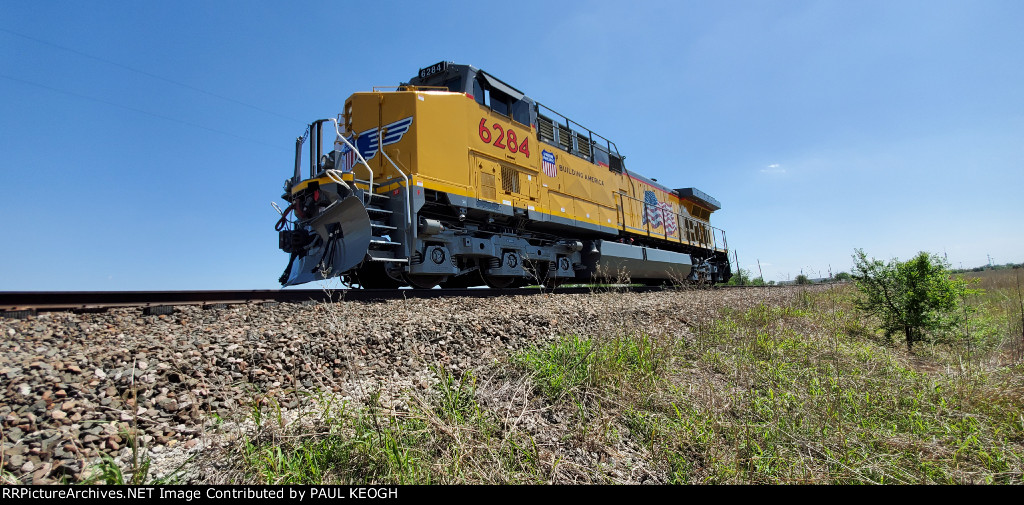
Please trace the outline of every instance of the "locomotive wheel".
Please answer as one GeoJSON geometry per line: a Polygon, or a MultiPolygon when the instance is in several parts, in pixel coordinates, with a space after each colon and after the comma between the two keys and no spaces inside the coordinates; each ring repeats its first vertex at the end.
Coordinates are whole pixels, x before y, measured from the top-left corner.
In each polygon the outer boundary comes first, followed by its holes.
{"type": "Polygon", "coordinates": [[[463,275],[455,276],[450,276],[444,281],[440,283],[441,287],[446,289],[465,288],[483,285],[484,283],[478,271],[474,271],[463,275]]]}
{"type": "Polygon", "coordinates": [[[514,285],[518,279],[515,277],[500,277],[483,274],[482,277],[485,284],[490,287],[496,289],[505,289],[514,285]]]}
{"type": "Polygon", "coordinates": [[[364,289],[395,289],[401,286],[400,282],[388,276],[382,263],[370,262],[359,269],[355,277],[358,284],[364,289]]]}
{"type": "MultiPolygon", "coordinates": [[[[385,275],[382,276],[374,277],[365,278],[367,279],[360,278],[359,284],[364,289],[395,289],[400,287],[400,283],[385,275]]],[[[365,275],[360,277],[366,277],[365,275]]]]}
{"type": "Polygon", "coordinates": [[[645,286],[649,286],[653,287],[670,285],[671,284],[670,280],[666,279],[641,279],[633,281],[645,286]]]}
{"type": "Polygon", "coordinates": [[[546,288],[551,289],[557,288],[561,286],[566,281],[562,279],[550,278],[545,280],[543,284],[546,288]]]}
{"type": "Polygon", "coordinates": [[[444,275],[418,274],[411,274],[403,273],[403,278],[409,286],[415,289],[432,289],[440,283],[447,280],[448,276],[444,275]]]}

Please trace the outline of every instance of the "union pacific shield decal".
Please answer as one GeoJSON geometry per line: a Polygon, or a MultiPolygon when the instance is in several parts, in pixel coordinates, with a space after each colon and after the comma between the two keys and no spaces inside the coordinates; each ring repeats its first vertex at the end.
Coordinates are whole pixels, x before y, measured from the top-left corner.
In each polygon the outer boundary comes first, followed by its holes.
{"type": "Polygon", "coordinates": [[[542,167],[543,171],[547,176],[551,177],[555,177],[557,174],[557,170],[555,160],[555,155],[551,152],[542,149],[542,167]]]}

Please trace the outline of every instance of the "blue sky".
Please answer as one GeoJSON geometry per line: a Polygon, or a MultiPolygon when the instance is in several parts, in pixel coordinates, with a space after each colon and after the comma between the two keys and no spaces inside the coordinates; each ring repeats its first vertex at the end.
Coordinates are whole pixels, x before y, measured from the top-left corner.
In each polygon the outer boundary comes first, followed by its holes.
{"type": "Polygon", "coordinates": [[[877,258],[909,257],[921,250],[947,254],[952,266],[1024,261],[1024,203],[1024,1],[776,1],[431,3],[417,2],[20,2],[0,0],[0,164],[4,245],[0,250],[0,290],[273,289],[288,257],[278,249],[272,208],[291,169],[294,141],[309,120],[336,115],[349,94],[410,79],[419,68],[443,60],[472,64],[496,75],[538,100],[614,141],[627,157],[627,168],[675,187],[697,187],[723,202],[711,221],[724,230],[743,267],[756,271],[758,259],[768,281],[849,269],[856,246],[877,258]]]}

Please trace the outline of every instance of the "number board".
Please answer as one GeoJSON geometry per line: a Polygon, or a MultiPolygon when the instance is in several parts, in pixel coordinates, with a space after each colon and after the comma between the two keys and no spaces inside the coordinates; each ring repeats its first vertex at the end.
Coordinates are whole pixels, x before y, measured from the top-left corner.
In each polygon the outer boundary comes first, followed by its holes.
{"type": "Polygon", "coordinates": [[[447,69],[448,63],[443,61],[430,66],[419,70],[419,78],[424,79],[434,74],[445,71],[447,69]]]}

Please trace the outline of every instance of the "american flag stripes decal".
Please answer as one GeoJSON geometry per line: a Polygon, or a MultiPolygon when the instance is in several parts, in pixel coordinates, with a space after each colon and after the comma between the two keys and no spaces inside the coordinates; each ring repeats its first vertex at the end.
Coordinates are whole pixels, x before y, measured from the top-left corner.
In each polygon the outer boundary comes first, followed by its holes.
{"type": "Polygon", "coordinates": [[[644,199],[645,213],[643,217],[643,224],[649,224],[656,229],[662,225],[662,213],[654,191],[649,191],[645,191],[644,199]]]}
{"type": "Polygon", "coordinates": [[[658,205],[662,206],[663,212],[665,216],[665,230],[667,234],[671,235],[676,233],[677,229],[677,222],[675,213],[668,202],[664,202],[658,205]]]}
{"type": "Polygon", "coordinates": [[[654,191],[648,190],[644,192],[644,203],[645,211],[642,218],[643,225],[649,224],[654,228],[659,228],[664,224],[666,234],[675,234],[677,230],[677,220],[674,212],[671,206],[668,202],[659,202],[654,191]]]}

